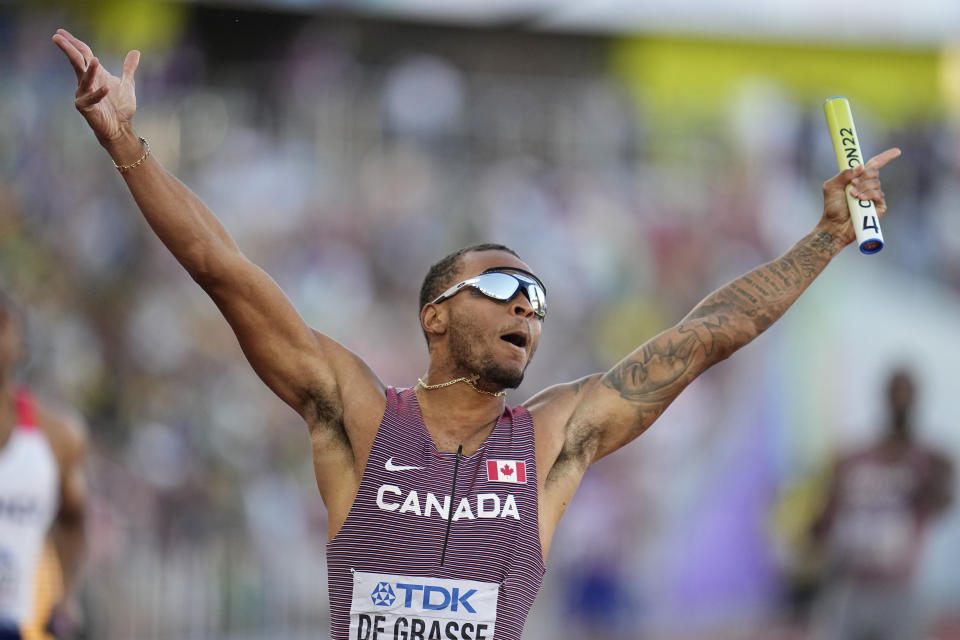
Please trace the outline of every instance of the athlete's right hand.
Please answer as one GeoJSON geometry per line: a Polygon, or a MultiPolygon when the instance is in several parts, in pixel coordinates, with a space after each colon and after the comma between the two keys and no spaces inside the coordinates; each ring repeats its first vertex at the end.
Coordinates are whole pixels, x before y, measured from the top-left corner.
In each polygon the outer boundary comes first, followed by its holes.
{"type": "Polygon", "coordinates": [[[51,39],[66,54],[78,78],[75,106],[84,117],[101,144],[106,147],[120,139],[126,130],[130,128],[130,122],[136,110],[134,73],[139,63],[140,52],[135,50],[129,52],[124,60],[122,76],[118,78],[102,68],[89,46],[64,29],[58,29],[51,39]]]}

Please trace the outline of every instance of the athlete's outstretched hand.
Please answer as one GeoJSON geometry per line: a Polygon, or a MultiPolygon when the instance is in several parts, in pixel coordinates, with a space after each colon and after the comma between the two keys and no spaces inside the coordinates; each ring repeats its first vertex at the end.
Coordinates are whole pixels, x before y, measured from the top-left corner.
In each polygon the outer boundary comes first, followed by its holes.
{"type": "Polygon", "coordinates": [[[879,177],[879,170],[891,161],[901,155],[900,149],[894,147],[874,156],[864,164],[843,171],[823,184],[824,210],[820,225],[842,242],[844,246],[854,241],[855,234],[845,195],[846,184],[853,184],[853,195],[862,201],[873,200],[878,216],[882,217],[887,208],[879,177]]]}
{"type": "Polygon", "coordinates": [[[63,29],[58,29],[51,39],[66,54],[78,78],[75,106],[85,119],[102,145],[106,147],[112,142],[117,141],[128,127],[136,109],[134,73],[139,63],[140,53],[135,50],[129,52],[125,59],[121,77],[114,76],[101,66],[88,45],[63,29]]]}

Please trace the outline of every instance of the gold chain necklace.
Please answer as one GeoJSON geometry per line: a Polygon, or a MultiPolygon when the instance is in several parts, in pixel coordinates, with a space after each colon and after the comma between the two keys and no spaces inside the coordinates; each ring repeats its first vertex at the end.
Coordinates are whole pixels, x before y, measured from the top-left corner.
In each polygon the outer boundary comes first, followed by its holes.
{"type": "Polygon", "coordinates": [[[507,394],[506,390],[502,390],[497,392],[491,392],[478,388],[473,381],[466,377],[461,377],[447,381],[447,382],[430,385],[426,384],[421,378],[418,378],[418,386],[423,388],[426,390],[434,390],[451,386],[457,383],[464,382],[466,383],[477,392],[495,397],[501,397],[507,394]]]}

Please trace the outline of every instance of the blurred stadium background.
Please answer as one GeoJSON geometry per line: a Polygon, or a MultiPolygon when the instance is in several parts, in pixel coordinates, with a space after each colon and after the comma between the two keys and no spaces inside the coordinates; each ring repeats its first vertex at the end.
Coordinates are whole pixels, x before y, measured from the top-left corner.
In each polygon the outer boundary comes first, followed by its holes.
{"type": "MultiPolygon", "coordinates": [[[[822,206],[820,184],[836,171],[821,104],[830,95],[849,97],[866,156],[896,144],[905,152],[883,175],[891,213],[883,224],[888,247],[875,257],[845,251],[785,318],[748,348],[695,382],[647,435],[589,472],[556,537],[543,590],[528,623],[524,638],[800,638],[790,598],[810,565],[801,540],[831,456],[881,433],[884,381],[891,366],[906,363],[919,375],[921,437],[960,459],[957,412],[960,297],[960,6],[950,0],[905,3],[631,2],[351,0],[198,1],[104,0],[0,4],[0,282],[30,308],[32,357],[23,377],[47,395],[79,406],[93,427],[91,550],[83,596],[90,639],[290,639],[326,637],[325,514],[312,477],[307,435],[295,415],[260,385],[216,310],[146,229],[114,168],[72,106],[75,77],[49,37],[61,25],[86,40],[113,71],[129,48],[140,48],[137,127],[160,160],[205,199],[251,257],[275,277],[310,323],[355,350],[390,384],[411,386],[427,365],[415,309],[419,282],[432,260],[466,243],[488,240],[510,244],[545,278],[552,301],[542,345],[513,404],[547,385],[607,368],[635,345],[676,321],[706,293],[741,272],[778,255],[816,223],[822,206]]],[[[960,514],[955,508],[935,530],[920,572],[925,606],[945,630],[960,612],[960,514]]]]}

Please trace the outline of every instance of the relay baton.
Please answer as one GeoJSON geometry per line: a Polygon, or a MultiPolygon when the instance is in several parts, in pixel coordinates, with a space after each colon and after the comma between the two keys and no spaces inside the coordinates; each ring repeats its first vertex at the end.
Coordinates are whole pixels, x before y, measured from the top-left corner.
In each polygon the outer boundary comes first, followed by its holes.
{"type": "MultiPolygon", "coordinates": [[[[863,158],[854,125],[849,103],[845,97],[831,97],[824,102],[824,110],[838,165],[841,171],[863,164],[863,158]]],[[[852,185],[848,184],[845,189],[847,203],[860,251],[865,254],[877,253],[883,248],[884,243],[879,223],[879,218],[872,200],[861,200],[851,195],[852,185]]]]}

